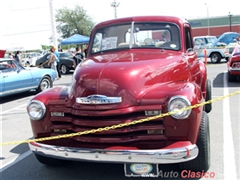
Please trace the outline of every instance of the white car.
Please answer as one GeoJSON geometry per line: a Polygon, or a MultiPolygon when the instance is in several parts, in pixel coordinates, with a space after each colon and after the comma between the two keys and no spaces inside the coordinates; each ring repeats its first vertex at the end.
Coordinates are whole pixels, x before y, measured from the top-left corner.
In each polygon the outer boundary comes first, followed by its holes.
{"type": "Polygon", "coordinates": [[[21,56],[23,65],[28,66],[36,66],[36,60],[40,58],[41,56],[42,58],[42,54],[37,52],[33,52],[29,53],[23,53],[21,56]]]}

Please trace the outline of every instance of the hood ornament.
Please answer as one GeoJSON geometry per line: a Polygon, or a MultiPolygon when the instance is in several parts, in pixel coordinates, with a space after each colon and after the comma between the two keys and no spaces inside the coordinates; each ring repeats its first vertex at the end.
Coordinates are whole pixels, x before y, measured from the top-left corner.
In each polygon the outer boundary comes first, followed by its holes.
{"type": "Polygon", "coordinates": [[[86,97],[78,97],[76,98],[76,102],[80,104],[109,104],[120,103],[122,102],[122,98],[120,97],[108,97],[104,95],[100,95],[96,94],[94,95],[90,95],[86,97]]]}

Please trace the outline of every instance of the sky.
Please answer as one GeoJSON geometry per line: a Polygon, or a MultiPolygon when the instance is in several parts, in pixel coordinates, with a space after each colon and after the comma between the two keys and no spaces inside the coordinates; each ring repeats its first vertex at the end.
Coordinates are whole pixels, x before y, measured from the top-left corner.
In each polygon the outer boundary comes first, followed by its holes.
{"type": "MultiPolygon", "coordinates": [[[[0,0],[0,20],[4,26],[1,25],[0,32],[0,48],[5,48],[29,45],[33,47],[43,45],[50,45],[52,44],[49,39],[52,35],[50,16],[49,0],[0,0]]],[[[150,0],[146,1],[134,0],[116,0],[119,5],[117,8],[117,17],[121,17],[145,15],[169,15],[182,17],[188,19],[205,18],[209,17],[228,16],[229,12],[233,15],[240,15],[240,2],[237,0],[220,1],[214,0],[200,0],[196,1],[190,0],[173,0],[169,1],[165,0],[150,0]]],[[[74,9],[74,6],[79,5],[83,7],[87,12],[88,15],[97,23],[114,18],[114,9],[110,4],[115,0],[87,0],[83,1],[79,0],[52,0],[54,9],[60,9],[64,7],[74,9]]]]}

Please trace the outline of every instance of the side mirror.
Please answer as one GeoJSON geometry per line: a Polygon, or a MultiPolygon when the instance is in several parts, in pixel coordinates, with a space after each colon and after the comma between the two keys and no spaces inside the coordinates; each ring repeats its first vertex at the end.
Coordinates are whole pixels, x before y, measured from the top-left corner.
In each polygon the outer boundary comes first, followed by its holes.
{"type": "Polygon", "coordinates": [[[200,45],[196,44],[193,48],[193,52],[194,50],[197,54],[201,54],[203,51],[203,49],[201,45],[199,44],[200,45]]]}
{"type": "Polygon", "coordinates": [[[194,46],[194,48],[189,48],[186,50],[186,54],[189,55],[193,55],[195,52],[197,55],[202,53],[203,49],[202,50],[201,46],[194,46]]]}

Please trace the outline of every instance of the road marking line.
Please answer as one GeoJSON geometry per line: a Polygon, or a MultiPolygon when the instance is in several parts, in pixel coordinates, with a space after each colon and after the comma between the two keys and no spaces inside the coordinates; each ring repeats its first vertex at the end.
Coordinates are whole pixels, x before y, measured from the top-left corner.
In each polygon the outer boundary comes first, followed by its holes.
{"type": "MultiPolygon", "coordinates": [[[[224,160],[223,158],[224,168],[224,180],[237,180],[236,166],[235,159],[234,151],[233,138],[232,130],[231,125],[230,106],[229,102],[229,98],[225,98],[224,100],[223,98],[223,152],[224,160]]],[[[229,92],[227,85],[227,80],[226,82],[227,77],[227,73],[225,71],[223,78],[224,91],[224,95],[227,95],[229,92]]]]}
{"type": "MultiPolygon", "coordinates": [[[[33,151],[29,150],[24,153],[18,156],[11,161],[7,163],[3,166],[2,164],[2,160],[1,162],[0,173],[7,169],[13,165],[17,163],[31,154],[33,153],[31,152],[33,151]]],[[[20,108],[23,108],[25,105],[25,108],[27,104],[22,104],[22,105],[9,109],[5,111],[2,111],[2,106],[0,106],[0,120],[1,124],[0,129],[2,133],[2,118],[3,114],[9,113],[11,111],[15,110],[15,111],[20,108]]],[[[0,136],[0,139],[2,143],[2,136],[0,136]]],[[[0,156],[3,157],[2,150],[0,156]]]]}
{"type": "Polygon", "coordinates": [[[22,108],[24,105],[26,108],[27,104],[23,104],[14,108],[10,109],[7,110],[2,112],[2,108],[1,107],[0,115],[2,115],[9,112],[14,110],[17,109],[22,108]]]}
{"type": "Polygon", "coordinates": [[[17,163],[27,157],[33,153],[31,152],[33,151],[29,150],[24,153],[18,156],[14,159],[6,164],[0,168],[0,173],[4,171],[17,163]]]}

